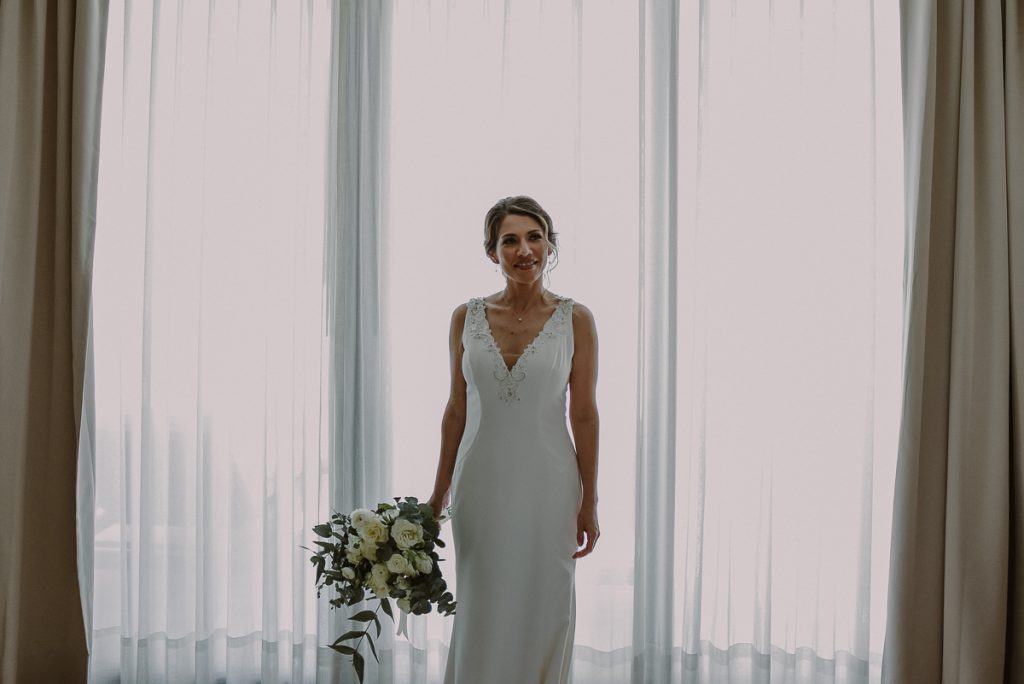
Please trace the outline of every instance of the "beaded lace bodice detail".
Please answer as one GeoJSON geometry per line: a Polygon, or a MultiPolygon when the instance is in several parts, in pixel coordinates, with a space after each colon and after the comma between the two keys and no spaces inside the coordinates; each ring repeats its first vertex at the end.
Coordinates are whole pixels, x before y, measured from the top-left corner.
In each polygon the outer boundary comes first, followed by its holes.
{"type": "Polygon", "coordinates": [[[506,401],[519,401],[518,388],[527,377],[526,362],[546,341],[561,336],[571,322],[572,300],[562,296],[554,311],[534,338],[526,347],[511,368],[507,366],[500,348],[495,341],[485,314],[486,304],[482,298],[471,299],[467,306],[466,332],[470,336],[481,341],[494,361],[493,376],[498,383],[500,397],[506,401]]]}

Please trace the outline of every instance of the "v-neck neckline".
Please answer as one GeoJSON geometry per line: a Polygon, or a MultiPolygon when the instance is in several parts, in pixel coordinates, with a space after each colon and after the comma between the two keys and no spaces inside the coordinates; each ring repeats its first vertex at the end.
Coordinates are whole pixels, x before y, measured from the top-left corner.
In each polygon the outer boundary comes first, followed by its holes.
{"type": "Polygon", "coordinates": [[[490,340],[493,349],[505,370],[510,374],[514,372],[522,360],[538,343],[549,326],[554,320],[565,301],[565,297],[558,296],[558,302],[552,312],[548,317],[543,325],[530,342],[525,346],[512,365],[508,366],[504,358],[502,351],[495,338],[486,314],[488,304],[484,298],[480,298],[481,306],[481,315],[483,319],[484,328],[490,340]]]}

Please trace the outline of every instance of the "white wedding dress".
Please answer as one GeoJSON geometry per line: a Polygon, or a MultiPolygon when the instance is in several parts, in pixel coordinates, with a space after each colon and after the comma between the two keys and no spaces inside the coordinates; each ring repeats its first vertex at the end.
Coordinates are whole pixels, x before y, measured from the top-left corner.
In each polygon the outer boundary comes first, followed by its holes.
{"type": "Polygon", "coordinates": [[[566,425],[566,394],[573,353],[572,300],[563,297],[542,329],[509,371],[491,334],[482,298],[470,300],[462,340],[464,348],[462,367],[467,386],[467,418],[453,476],[451,500],[453,538],[455,547],[457,608],[445,676],[445,684],[553,684],[570,682],[575,619],[574,554],[576,547],[576,517],[582,495],[575,450],[566,425]]]}

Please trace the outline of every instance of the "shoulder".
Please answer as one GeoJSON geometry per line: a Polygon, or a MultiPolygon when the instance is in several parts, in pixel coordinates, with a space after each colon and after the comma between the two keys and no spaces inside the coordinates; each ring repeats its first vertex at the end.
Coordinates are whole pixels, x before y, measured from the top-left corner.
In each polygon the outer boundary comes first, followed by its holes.
{"type": "Polygon", "coordinates": [[[467,315],[470,303],[462,303],[456,306],[454,310],[451,317],[453,322],[460,321],[464,321],[467,315]]]}
{"type": "Polygon", "coordinates": [[[573,325],[576,330],[579,330],[581,326],[585,328],[593,329],[595,325],[594,317],[592,311],[585,305],[577,301],[573,300],[572,313],[573,325]]]}
{"type": "Polygon", "coordinates": [[[577,347],[581,344],[596,343],[597,334],[595,320],[592,312],[589,307],[575,300],[570,300],[572,303],[571,318],[573,335],[576,341],[577,347]]]}
{"type": "Polygon", "coordinates": [[[452,313],[451,318],[450,332],[453,340],[461,337],[467,319],[470,303],[462,303],[455,307],[452,313]]]}

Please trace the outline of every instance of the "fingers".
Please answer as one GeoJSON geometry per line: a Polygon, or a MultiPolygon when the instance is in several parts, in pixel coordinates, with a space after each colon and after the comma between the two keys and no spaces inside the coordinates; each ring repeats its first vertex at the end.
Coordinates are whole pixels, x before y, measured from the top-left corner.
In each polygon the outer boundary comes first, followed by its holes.
{"type": "MultiPolygon", "coordinates": [[[[586,528],[586,544],[585,548],[579,550],[571,556],[574,560],[590,554],[593,550],[600,533],[596,528],[586,528]]],[[[584,530],[579,530],[577,537],[578,545],[583,546],[584,530]]]]}

